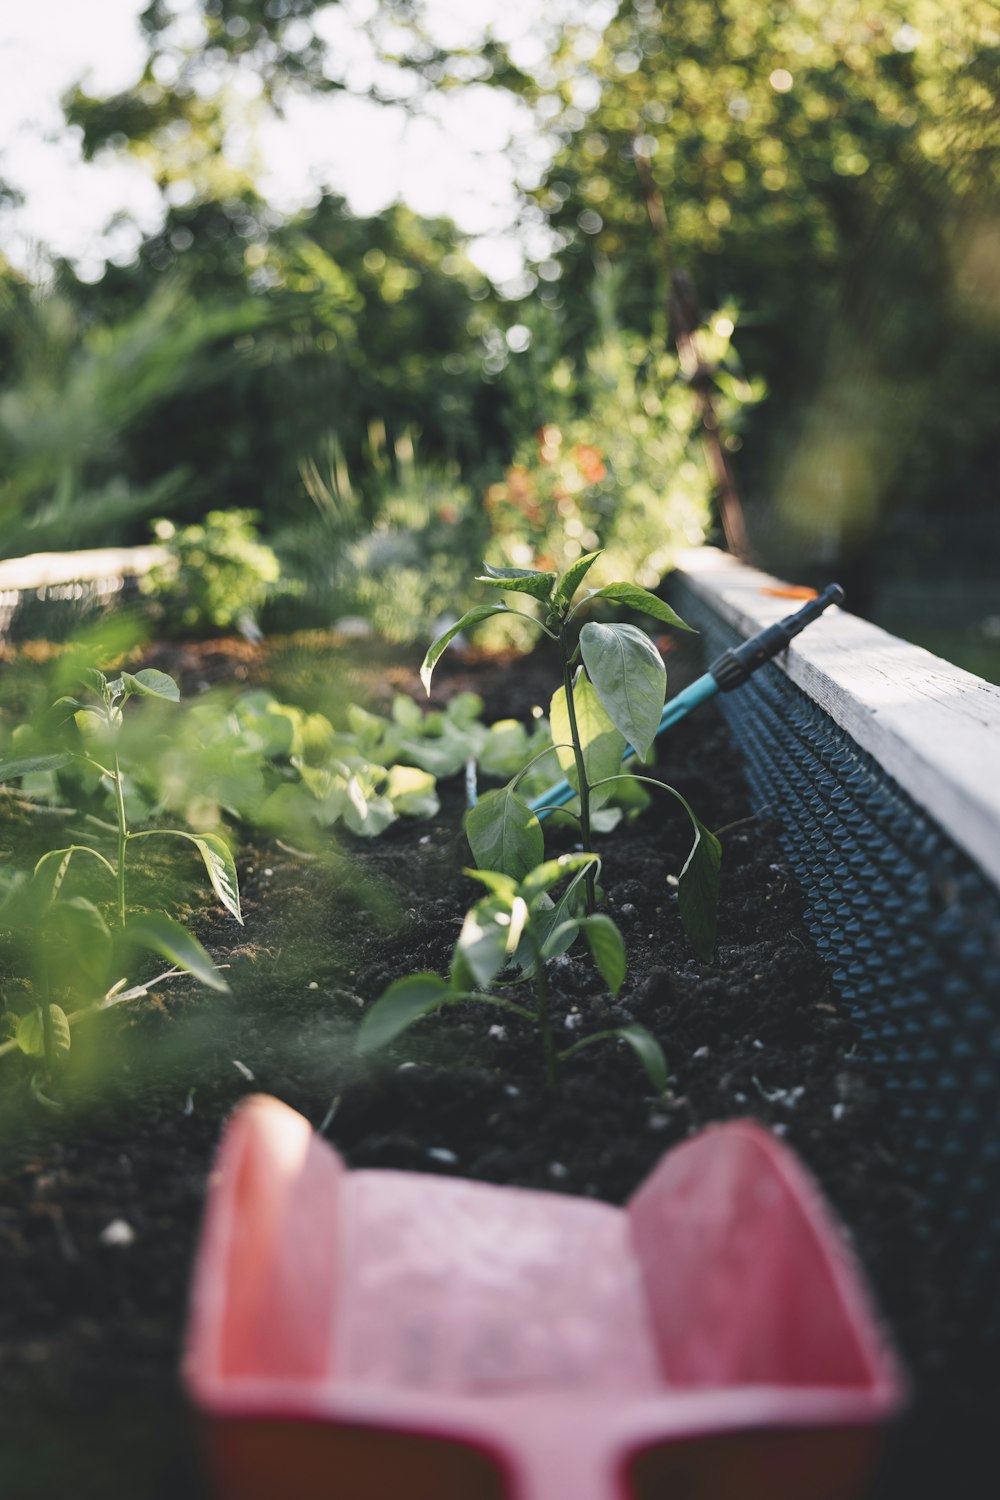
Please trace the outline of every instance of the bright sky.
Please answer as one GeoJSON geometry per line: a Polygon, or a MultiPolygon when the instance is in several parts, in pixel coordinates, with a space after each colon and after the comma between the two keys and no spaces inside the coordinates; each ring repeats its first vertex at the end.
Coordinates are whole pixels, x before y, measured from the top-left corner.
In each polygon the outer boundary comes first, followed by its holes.
{"type": "MultiPolygon", "coordinates": [[[[497,89],[473,83],[458,93],[432,95],[417,115],[358,97],[367,87],[399,85],[402,75],[378,63],[360,26],[376,11],[376,0],[345,0],[318,12],[316,30],[328,45],[331,69],[359,94],[291,98],[284,119],[256,116],[252,134],[244,123],[254,112],[256,81],[249,74],[235,80],[232,94],[243,119],[235,121],[226,147],[234,160],[255,161],[266,196],[283,211],[314,201],[323,186],[344,194],[356,214],[375,213],[399,197],[423,215],[447,214],[470,236],[473,259],[498,282],[517,277],[526,252],[540,258],[549,252],[541,224],[519,241],[510,233],[518,208],[517,185],[530,187],[548,160],[549,145],[523,106],[497,89]]],[[[45,250],[73,259],[81,275],[97,280],[107,259],[128,262],[143,235],[157,228],[163,211],[159,195],[142,166],[108,154],[91,164],[83,163],[78,139],[64,127],[58,99],[76,81],[98,96],[125,90],[136,82],[146,58],[136,21],[147,0],[34,0],[30,5],[0,0],[0,177],[21,194],[25,202],[0,220],[3,250],[14,263],[30,271],[43,264],[45,250]]],[[[477,48],[487,29],[511,48],[515,61],[528,70],[545,64],[545,29],[569,20],[589,26],[593,45],[616,6],[611,0],[515,0],[424,0],[433,36],[444,46],[477,48]]],[[[196,39],[201,26],[190,0],[175,0],[177,42],[196,39]]],[[[169,65],[158,81],[166,88],[171,82],[169,65]]]]}

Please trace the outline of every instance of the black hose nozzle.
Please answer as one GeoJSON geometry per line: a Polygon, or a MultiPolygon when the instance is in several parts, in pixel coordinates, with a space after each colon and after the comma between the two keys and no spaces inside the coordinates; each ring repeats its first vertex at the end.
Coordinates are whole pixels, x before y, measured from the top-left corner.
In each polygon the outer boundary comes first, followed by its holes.
{"type": "Polygon", "coordinates": [[[843,603],[845,595],[841,586],[835,583],[830,585],[796,612],[752,637],[738,647],[727,650],[710,666],[709,671],[715,679],[720,691],[730,691],[745,682],[753,672],[787,648],[791,640],[816,619],[831,605],[843,603]]]}

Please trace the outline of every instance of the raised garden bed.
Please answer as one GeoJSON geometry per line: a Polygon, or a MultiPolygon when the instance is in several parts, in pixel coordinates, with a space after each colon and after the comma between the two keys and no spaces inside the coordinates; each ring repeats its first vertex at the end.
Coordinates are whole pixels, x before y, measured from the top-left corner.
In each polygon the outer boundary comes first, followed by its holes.
{"type": "MultiPolygon", "coordinates": [[[[354,1165],[390,1166],[540,1187],[622,1202],[668,1146],[707,1122],[752,1114],[797,1147],[842,1216],[918,1387],[917,1415],[903,1427],[878,1494],[900,1500],[957,1482],[990,1394],[953,1289],[968,1252],[926,1198],[906,1159],[891,1090],[811,933],[780,820],[754,810],[731,737],[714,707],[670,732],[660,765],[713,829],[727,829],[717,963],[693,961],[680,929],[672,886],[690,841],[684,815],[654,804],[636,821],[597,841],[608,900],[629,944],[629,977],[615,1006],[586,958],[571,956],[553,967],[554,1008],[567,1033],[638,1019],[662,1041],[672,1073],[669,1095],[656,1100],[626,1049],[595,1049],[568,1063],[557,1095],[546,1089],[536,1042],[516,1019],[469,1007],[411,1031],[384,1060],[360,1068],[350,1050],[362,1009],[396,976],[445,966],[473,888],[458,871],[467,858],[460,831],[463,788],[444,785],[441,814],[430,823],[398,823],[374,843],[350,844],[351,866],[333,873],[265,841],[248,847],[242,859],[246,929],[212,917],[201,930],[217,962],[230,962],[233,997],[223,1000],[178,982],[82,1031],[68,1112],[54,1124],[28,1108],[25,1091],[3,1089],[4,1166],[0,1190],[0,1455],[7,1494],[154,1497],[201,1493],[196,1453],[176,1380],[187,1280],[208,1168],[226,1113],[243,1094],[266,1089],[304,1112],[354,1165]]],[[[559,669],[542,651],[526,666],[449,661],[439,669],[436,694],[471,688],[485,696],[487,717],[524,716],[551,694],[559,669]]],[[[146,653],[142,663],[173,671],[189,694],[209,677],[286,675],[295,656],[239,644],[146,653]]],[[[702,669],[697,647],[681,644],[667,654],[672,692],[702,669]]],[[[415,669],[392,679],[417,694],[415,669]]]]}

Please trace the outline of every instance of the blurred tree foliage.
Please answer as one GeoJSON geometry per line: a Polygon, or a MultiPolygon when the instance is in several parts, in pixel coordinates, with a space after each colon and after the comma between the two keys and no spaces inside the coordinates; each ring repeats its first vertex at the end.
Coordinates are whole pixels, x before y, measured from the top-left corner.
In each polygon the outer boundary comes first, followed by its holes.
{"type": "MultiPolygon", "coordinates": [[[[730,421],[747,400],[736,352],[770,392],[730,435],[758,549],[776,568],[865,550],[885,527],[914,558],[964,512],[978,526],[996,485],[995,385],[1000,372],[999,38],[994,0],[623,0],[602,36],[582,2],[547,56],[526,72],[489,36],[478,51],[441,48],[422,0],[377,0],[349,7],[304,0],[152,0],[143,15],[149,60],[135,88],[109,99],[73,91],[64,106],[88,156],[122,151],[145,163],[164,195],[164,222],[129,265],[111,265],[97,285],[82,285],[64,265],[46,297],[0,266],[0,507],[35,527],[5,534],[5,547],[145,537],[145,521],[124,522],[131,508],[189,522],[219,506],[257,510],[267,532],[312,513],[301,475],[332,435],[354,486],[358,535],[376,534],[388,496],[408,515],[396,458],[403,435],[417,436],[422,516],[431,502],[428,474],[481,495],[515,459],[545,491],[555,483],[536,433],[557,427],[561,453],[595,447],[606,476],[588,487],[593,511],[568,517],[589,533],[619,517],[602,486],[621,476],[651,505],[674,485],[702,515],[709,482],[688,449],[692,418],[670,349],[665,269],[690,271],[711,316],[703,340],[730,421]],[[555,161],[524,207],[552,231],[552,252],[533,268],[534,293],[521,303],[500,297],[469,263],[455,227],[396,208],[362,221],[329,193],[289,219],[264,199],[248,153],[230,149],[261,108],[281,111],[296,93],[349,90],[416,111],[432,92],[471,85],[511,90],[533,107],[555,161]],[[359,75],[328,41],[336,17],[350,16],[370,40],[371,65],[359,75]],[[604,264],[617,270],[617,332],[595,310],[595,284],[604,264]],[[383,424],[392,483],[373,461],[369,433],[383,424]],[[651,186],[665,205],[666,237],[658,243],[648,221],[651,186]]],[[[548,36],[572,6],[565,0],[538,21],[548,36]]]]}
{"type": "Polygon", "coordinates": [[[553,74],[535,94],[562,146],[539,198],[564,242],[560,258],[567,302],[584,297],[600,256],[626,269],[622,318],[643,334],[662,327],[665,296],[658,248],[648,228],[642,164],[665,202],[670,260],[691,272],[709,307],[731,298],[742,310],[739,345],[747,367],[764,375],[773,396],[754,418],[740,468],[747,488],[774,496],[767,548],[823,550],[848,552],[867,543],[885,516],[900,515],[911,538],[926,516],[952,514],[956,505],[980,513],[996,489],[995,387],[1000,371],[1000,14],[992,0],[787,0],[624,0],[598,47],[568,31],[553,74]]]}

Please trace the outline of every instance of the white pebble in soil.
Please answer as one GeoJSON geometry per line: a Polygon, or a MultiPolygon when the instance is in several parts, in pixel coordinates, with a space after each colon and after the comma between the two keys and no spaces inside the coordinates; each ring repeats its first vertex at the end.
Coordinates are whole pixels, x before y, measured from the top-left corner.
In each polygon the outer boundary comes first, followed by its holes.
{"type": "Polygon", "coordinates": [[[457,1165],[459,1160],[458,1154],[446,1148],[428,1148],[427,1155],[433,1160],[445,1165],[457,1165]]]}
{"type": "Polygon", "coordinates": [[[136,1233],[130,1224],[122,1218],[118,1218],[111,1221],[101,1232],[99,1236],[100,1244],[107,1247],[129,1247],[136,1241],[136,1233]]]}
{"type": "Polygon", "coordinates": [[[549,1175],[556,1180],[565,1180],[569,1174],[568,1168],[563,1164],[559,1162],[551,1162],[548,1168],[549,1175]]]}
{"type": "Polygon", "coordinates": [[[488,1027],[488,1035],[493,1039],[499,1041],[506,1041],[508,1035],[506,1026],[495,1024],[488,1027]]]}
{"type": "Polygon", "coordinates": [[[699,1059],[699,1060],[708,1058],[710,1054],[708,1046],[701,1046],[692,1053],[692,1059],[699,1059]]]}
{"type": "Polygon", "coordinates": [[[841,1121],[844,1117],[846,1113],[846,1105],[842,1102],[837,1102],[832,1105],[831,1110],[832,1118],[837,1122],[841,1121]]]}
{"type": "Polygon", "coordinates": [[[564,1028],[570,1031],[577,1030],[582,1026],[583,1020],[582,1014],[578,1012],[567,1015],[564,1019],[564,1028]]]}

